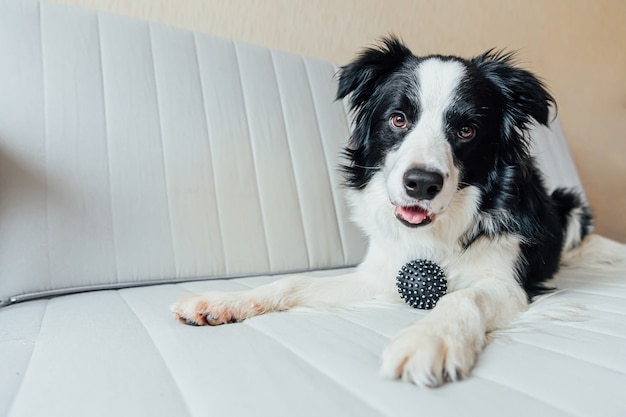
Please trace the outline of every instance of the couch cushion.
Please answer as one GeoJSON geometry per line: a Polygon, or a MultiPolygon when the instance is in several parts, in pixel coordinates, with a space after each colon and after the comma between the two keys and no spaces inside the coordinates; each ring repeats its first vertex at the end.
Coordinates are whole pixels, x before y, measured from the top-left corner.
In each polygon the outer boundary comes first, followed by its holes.
{"type": "Polygon", "coordinates": [[[4,0],[0,4],[0,113],[12,116],[0,118],[0,231],[0,298],[54,290],[71,291],[88,287],[117,286],[182,279],[232,276],[342,267],[356,264],[363,256],[364,242],[359,232],[349,223],[336,174],[341,146],[350,134],[343,104],[335,101],[334,64],[132,19],[52,4],[4,0]]]}
{"type": "MultiPolygon", "coordinates": [[[[403,304],[378,304],[326,312],[289,312],[264,315],[235,324],[209,328],[187,326],[176,321],[165,307],[187,291],[241,290],[272,281],[274,277],[220,280],[86,293],[11,305],[0,310],[0,357],[13,359],[0,362],[0,414],[11,417],[88,415],[92,417],[117,415],[150,416],[335,416],[470,415],[493,416],[525,416],[532,415],[589,417],[626,415],[623,388],[626,384],[626,304],[625,267],[610,272],[564,269],[555,282],[563,291],[550,297],[551,312],[566,310],[568,316],[583,303],[587,310],[575,321],[545,321],[498,335],[481,357],[470,379],[435,389],[421,389],[409,384],[381,379],[378,375],[379,357],[392,335],[427,314],[403,304]]],[[[337,275],[341,271],[327,271],[324,275],[337,275]]]]}

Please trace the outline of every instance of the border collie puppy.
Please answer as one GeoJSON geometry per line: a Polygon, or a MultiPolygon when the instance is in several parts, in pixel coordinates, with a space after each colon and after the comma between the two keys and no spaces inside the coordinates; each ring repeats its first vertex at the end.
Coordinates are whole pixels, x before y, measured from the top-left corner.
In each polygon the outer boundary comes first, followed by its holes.
{"type": "Polygon", "coordinates": [[[557,271],[562,254],[576,247],[591,230],[590,212],[577,194],[560,188],[549,195],[529,151],[528,128],[534,122],[547,125],[552,98],[540,81],[528,71],[514,67],[511,55],[491,51],[470,60],[440,55],[416,57],[398,40],[390,37],[378,48],[367,49],[339,72],[338,100],[347,98],[355,117],[353,134],[345,152],[347,163],[343,168],[354,220],[370,238],[366,257],[355,273],[328,278],[289,277],[249,291],[224,293],[214,292],[182,299],[171,308],[177,317],[188,324],[213,325],[239,321],[270,311],[280,311],[301,306],[324,308],[369,299],[400,300],[394,283],[398,269],[412,259],[430,259],[446,270],[449,291],[426,317],[399,333],[390,343],[382,356],[382,375],[432,387],[468,376],[486,342],[486,333],[508,325],[528,306],[529,299],[548,290],[543,283],[557,271]]]}

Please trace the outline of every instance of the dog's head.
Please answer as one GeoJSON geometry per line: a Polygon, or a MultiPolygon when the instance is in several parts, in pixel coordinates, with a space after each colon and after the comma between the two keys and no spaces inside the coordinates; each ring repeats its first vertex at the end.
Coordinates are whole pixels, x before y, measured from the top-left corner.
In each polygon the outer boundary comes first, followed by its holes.
{"type": "Polygon", "coordinates": [[[367,49],[351,63],[341,68],[339,74],[338,100],[348,97],[355,119],[353,134],[345,152],[349,162],[344,167],[347,186],[357,190],[365,189],[375,177],[384,186],[396,218],[407,227],[417,227],[429,224],[450,205],[457,191],[467,186],[485,187],[499,180],[498,175],[509,166],[522,167],[530,162],[525,132],[532,119],[546,125],[552,98],[538,79],[527,71],[513,66],[512,55],[490,51],[471,60],[439,55],[417,57],[397,39],[392,38],[384,40],[380,48],[367,49]]]}

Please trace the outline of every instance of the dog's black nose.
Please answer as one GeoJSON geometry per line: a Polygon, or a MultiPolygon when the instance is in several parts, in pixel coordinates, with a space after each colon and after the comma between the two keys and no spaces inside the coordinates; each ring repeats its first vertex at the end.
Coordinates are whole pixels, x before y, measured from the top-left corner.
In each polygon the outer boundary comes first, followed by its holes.
{"type": "Polygon", "coordinates": [[[417,168],[413,168],[406,171],[403,177],[404,187],[408,195],[413,198],[423,200],[432,200],[442,189],[444,180],[442,174],[435,172],[427,171],[417,168]]]}

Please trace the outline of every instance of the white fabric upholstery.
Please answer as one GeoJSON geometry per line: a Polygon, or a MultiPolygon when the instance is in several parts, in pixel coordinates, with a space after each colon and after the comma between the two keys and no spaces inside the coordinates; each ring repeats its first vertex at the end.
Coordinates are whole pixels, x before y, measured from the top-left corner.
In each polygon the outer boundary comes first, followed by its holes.
{"type": "Polygon", "coordinates": [[[569,150],[565,136],[559,120],[553,111],[550,117],[550,127],[541,126],[535,125],[532,132],[531,151],[544,175],[545,183],[548,189],[551,191],[558,187],[565,187],[578,190],[584,197],[584,192],[569,150]]]}
{"type": "Polygon", "coordinates": [[[587,317],[584,321],[550,322],[502,335],[484,351],[470,379],[433,390],[379,378],[377,371],[382,350],[395,333],[427,314],[404,305],[383,305],[331,312],[290,312],[265,315],[236,324],[210,328],[185,326],[174,320],[165,307],[186,292],[245,289],[275,279],[270,277],[210,281],[86,293],[16,304],[0,309],[0,415],[12,417],[53,416],[144,416],[148,417],[223,416],[412,416],[519,416],[622,417],[626,411],[623,389],[626,384],[626,308],[625,269],[609,274],[579,270],[564,270],[555,283],[564,291],[554,296],[556,301],[585,304],[587,317]]]}
{"type": "Polygon", "coordinates": [[[350,134],[342,102],[335,102],[334,64],[121,17],[44,3],[4,0],[0,1],[0,145],[2,168],[0,179],[1,228],[4,239],[0,240],[0,298],[41,291],[208,277],[219,277],[349,266],[359,262],[365,241],[347,219],[337,173],[340,149],[350,134]]]}
{"type": "MultiPolygon", "coordinates": [[[[18,417],[47,416],[352,416],[452,415],[509,416],[624,416],[626,412],[622,391],[626,383],[625,271],[565,270],[558,276],[556,301],[587,305],[588,317],[585,321],[547,322],[535,328],[523,328],[490,344],[469,380],[434,390],[421,390],[407,384],[382,380],[377,375],[380,354],[391,336],[426,313],[401,305],[380,305],[340,311],[272,314],[217,328],[194,328],[176,322],[167,307],[185,292],[244,289],[277,279],[269,274],[309,270],[315,275],[334,275],[359,262],[366,242],[348,221],[337,174],[338,155],[350,132],[344,104],[334,101],[334,64],[150,23],[31,0],[0,0],[0,303],[88,289],[110,289],[16,303],[0,308],[0,416],[18,417]],[[205,277],[213,280],[130,288],[139,284],[174,282],[205,277]],[[228,280],[214,278],[250,275],[257,276],[228,280]]],[[[549,129],[536,130],[534,152],[546,172],[548,185],[581,187],[558,121],[549,129]]]]}

